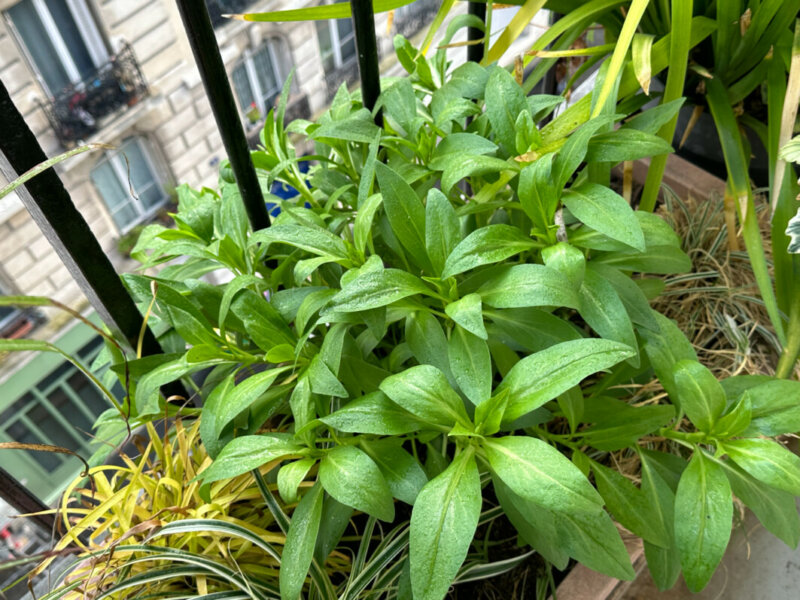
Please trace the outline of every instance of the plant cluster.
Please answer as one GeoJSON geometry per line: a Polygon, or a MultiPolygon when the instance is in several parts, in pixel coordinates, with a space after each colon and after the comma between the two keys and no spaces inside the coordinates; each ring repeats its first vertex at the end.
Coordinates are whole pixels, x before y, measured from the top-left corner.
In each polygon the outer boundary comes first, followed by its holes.
{"type": "MultiPolygon", "coordinates": [[[[410,75],[388,85],[379,101],[384,127],[343,88],[318,123],[295,121],[284,128],[282,107],[267,117],[262,150],[252,154],[267,191],[276,179],[299,190],[297,201],[273,199],[282,209],[270,228],[251,233],[231,176],[223,167],[220,192],[181,187],[176,230],[152,225],[142,234],[136,252],[149,266],[184,256],[154,278],[127,274],[124,280],[173,353],[128,362],[133,384],[126,402],[134,420],[145,421],[172,409],[159,397],[159,386],[191,373],[211,369],[202,386],[200,434],[213,463],[197,475],[204,488],[256,468],[275,467],[277,488],[285,503],[298,503],[288,530],[280,576],[281,597],[295,599],[325,558],[313,555],[327,506],[333,502],[391,524],[411,504],[408,547],[397,585],[419,599],[443,598],[468,554],[483,508],[496,501],[525,542],[561,569],[571,557],[620,579],[634,575],[611,516],[645,541],[649,567],[660,587],[672,586],[681,569],[691,588],[702,589],[720,560],[730,534],[733,490],[787,543],[796,544],[800,529],[792,495],[800,495],[800,461],[780,444],[765,438],[798,429],[798,383],[745,376],[717,382],[673,323],[651,310],[647,299],[658,293],[661,281],[632,273],[678,273],[691,266],[675,234],[657,215],[633,209],[611,188],[591,181],[591,168],[670,151],[655,132],[674,116],[680,101],[646,111],[610,130],[623,116],[602,114],[574,124],[568,111],[542,125],[562,98],[526,95],[506,70],[469,63],[448,72],[444,51],[428,59],[398,38],[398,56],[410,75]],[[619,384],[648,381],[653,370],[670,398],[631,405],[619,384]],[[636,454],[642,465],[641,488],[607,465],[608,453],[636,454]],[[315,154],[298,158],[288,133],[313,141],[315,154]],[[219,287],[198,278],[221,268],[232,272],[233,280],[219,287]],[[651,449],[663,438],[673,441],[671,453],[651,449]],[[299,161],[318,161],[307,176],[299,172],[299,161]]],[[[322,595],[326,587],[313,576],[309,583],[322,595]]]]}
{"type": "MultiPolygon", "coordinates": [[[[499,66],[468,63],[452,69],[443,47],[429,57],[399,35],[394,44],[407,76],[387,82],[374,112],[343,86],[319,120],[284,122],[288,81],[276,110],[267,113],[260,149],[252,154],[266,201],[278,207],[267,230],[251,231],[232,172],[222,164],[219,191],[181,186],[174,228],[152,225],[143,230],[132,253],[158,276],[124,275],[125,283],[161,342],[166,354],[130,359],[112,343],[103,355],[125,386],[125,399],[98,421],[99,437],[124,436],[127,428],[167,417],[197,418],[198,455],[181,457],[194,465],[175,480],[198,505],[208,506],[235,481],[268,506],[256,515],[260,543],[240,532],[231,550],[212,535],[207,546],[158,545],[157,570],[182,556],[197,572],[170,572],[153,585],[180,586],[172,577],[197,576],[216,583],[179,593],[211,592],[213,598],[357,598],[442,599],[453,583],[500,573],[524,560],[526,549],[510,560],[480,563],[479,526],[502,517],[513,525],[521,542],[562,570],[572,557],[591,568],[625,580],[635,575],[614,521],[643,539],[648,566],[659,588],[671,587],[681,573],[692,591],[704,588],[722,558],[731,533],[734,495],[754,511],[766,528],[792,547],[800,538],[795,496],[800,496],[800,459],[772,438],[800,430],[800,383],[766,376],[736,376],[717,382],[678,327],[649,306],[665,285],[658,275],[686,272],[692,265],[670,225],[647,210],[636,210],[609,185],[612,165],[645,157],[666,157],[680,104],[689,49],[706,40],[724,50],[728,31],[684,0],[671,3],[673,26],[651,45],[636,30],[662,9],[634,0],[621,23],[607,12],[625,3],[598,0],[564,8],[565,16],[536,43],[558,49],[598,19],[617,37],[591,94],[562,111],[562,97],[525,93],[548,65],[545,59],[524,82],[499,66]],[[238,551],[262,553],[278,585],[251,585],[247,568],[218,574],[205,553],[235,556],[238,551]],[[663,102],[645,111],[644,74],[670,67],[663,102]],[[180,379],[193,388],[187,398],[162,398],[160,387],[180,379]],[[632,399],[629,389],[649,383],[655,375],[665,393],[632,399]],[[641,464],[640,486],[615,467],[621,458],[641,464]],[[276,181],[299,192],[287,201],[269,193],[276,181]],[[359,525],[360,543],[342,538],[350,520],[359,525]],[[202,277],[213,272],[230,274],[229,282],[216,286],[202,277]],[[273,523],[286,537],[281,541],[262,531],[273,523]],[[371,544],[380,521],[391,531],[371,544]]],[[[137,543],[135,564],[154,565],[147,546],[163,532],[200,534],[202,523],[177,520],[154,532],[116,529],[111,544],[137,543]]],[[[709,101],[722,131],[738,130],[718,81],[709,85],[709,101]]],[[[746,220],[755,218],[750,193],[731,179],[750,249],[758,246],[746,220]]],[[[768,31],[781,3],[765,2],[741,39],[768,31]]],[[[463,27],[484,25],[467,15],[451,20],[442,47],[463,27]]],[[[104,498],[134,490],[136,474],[124,486],[109,485],[104,498]]],[[[767,271],[753,249],[753,269],[763,284],[767,271]]],[[[760,290],[774,316],[778,307],[764,284],[760,290]]],[[[530,19],[542,2],[525,4],[519,13],[530,19]]],[[[123,582],[137,579],[122,559],[123,582]]],[[[345,6],[316,7],[337,15],[345,6]]],[[[722,140],[728,158],[740,155],[722,140]]],[[[435,19],[440,25],[451,0],[435,19]]]]}

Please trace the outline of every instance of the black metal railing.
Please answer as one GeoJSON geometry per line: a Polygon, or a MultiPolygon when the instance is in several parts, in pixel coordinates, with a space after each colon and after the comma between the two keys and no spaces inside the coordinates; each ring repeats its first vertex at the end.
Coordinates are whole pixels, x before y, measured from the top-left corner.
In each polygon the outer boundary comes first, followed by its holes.
{"type": "Polygon", "coordinates": [[[64,147],[71,148],[81,140],[85,140],[101,127],[103,118],[122,108],[135,105],[149,92],[140,68],[130,45],[126,43],[119,52],[112,56],[90,76],[65,88],[53,97],[44,102],[38,102],[44,110],[58,138],[64,147]]]}
{"type": "Polygon", "coordinates": [[[396,32],[407,38],[411,37],[421,30],[432,21],[441,4],[438,0],[416,0],[415,2],[400,9],[396,9],[394,20],[394,25],[396,32]]]}
{"type": "Polygon", "coordinates": [[[222,16],[228,14],[238,14],[243,12],[253,4],[257,0],[206,0],[206,4],[213,27],[217,28],[231,22],[232,21],[222,16]]]}

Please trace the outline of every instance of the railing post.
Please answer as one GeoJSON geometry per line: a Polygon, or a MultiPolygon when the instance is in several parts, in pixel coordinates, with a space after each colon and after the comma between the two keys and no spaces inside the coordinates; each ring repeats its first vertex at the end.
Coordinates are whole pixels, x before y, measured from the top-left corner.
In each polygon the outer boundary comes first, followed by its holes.
{"type": "MultiPolygon", "coordinates": [[[[379,62],[372,0],[350,0],[355,40],[357,51],[362,97],[364,105],[368,110],[372,111],[381,92],[379,62]]],[[[382,117],[379,111],[374,117],[377,124],[382,125],[382,117]]]]}
{"type": "Polygon", "coordinates": [[[205,3],[195,0],[178,0],[177,3],[192,50],[196,62],[226,151],[250,222],[254,230],[264,229],[270,225],[269,217],[256,173],[250,157],[250,151],[228,78],[205,3]]]}
{"type": "MultiPolygon", "coordinates": [[[[467,60],[473,62],[479,63],[483,60],[485,43],[474,43],[467,46],[467,60]]],[[[468,13],[475,16],[485,24],[487,7],[485,2],[468,2],[468,13]]],[[[483,39],[485,35],[490,35],[490,32],[481,31],[478,27],[468,27],[468,41],[472,42],[476,42],[483,39]]]]}
{"type": "MultiPolygon", "coordinates": [[[[0,497],[21,514],[41,513],[51,509],[0,466],[0,497]]],[[[49,513],[45,514],[35,514],[29,518],[45,530],[51,533],[55,528],[56,518],[54,513],[49,513]]]]}
{"type": "MultiPolygon", "coordinates": [[[[142,325],[142,317],[132,299],[124,287],[114,268],[83,217],[78,211],[55,170],[51,168],[46,170],[16,190],[26,208],[104,322],[119,339],[126,340],[131,348],[136,348],[142,325]]],[[[10,181],[48,159],[45,153],[13,103],[4,84],[0,80],[0,171],[10,181]]],[[[151,331],[146,327],[143,343],[143,354],[157,354],[163,351],[151,331]]]]}

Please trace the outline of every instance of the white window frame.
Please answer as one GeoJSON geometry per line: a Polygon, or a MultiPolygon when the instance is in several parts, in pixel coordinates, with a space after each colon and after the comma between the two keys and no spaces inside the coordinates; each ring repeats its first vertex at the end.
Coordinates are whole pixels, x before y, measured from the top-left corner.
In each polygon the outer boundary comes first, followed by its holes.
{"type": "MultiPolygon", "coordinates": [[[[124,157],[124,144],[132,142],[137,144],[144,158],[147,165],[154,177],[152,185],[160,186],[164,183],[161,170],[157,168],[152,156],[150,146],[142,136],[136,136],[123,141],[119,149],[107,153],[94,165],[93,170],[105,162],[110,165],[123,189],[130,195],[130,186],[128,182],[128,166],[124,157]]],[[[136,218],[123,226],[118,225],[114,217],[115,212],[111,208],[99,189],[94,186],[113,224],[121,234],[125,234],[139,224],[154,216],[168,201],[169,196],[161,187],[162,197],[153,207],[145,208],[140,200],[135,197],[130,197],[128,202],[117,207],[117,211],[127,206],[132,206],[137,214],[136,218]]],[[[135,190],[137,194],[141,194],[141,190],[135,190]]]]}
{"type": "MultiPolygon", "coordinates": [[[[75,21],[82,39],[95,67],[99,67],[108,61],[108,53],[102,37],[85,0],[65,0],[67,7],[75,21]]],[[[55,21],[44,0],[30,0],[34,9],[41,21],[56,52],[57,56],[72,83],[77,83],[81,80],[81,76],[55,21]]],[[[32,58],[21,35],[17,31],[9,14],[7,20],[25,53],[27,61],[31,66],[44,90],[52,97],[62,90],[50,90],[40,73],[35,62],[32,58]]]]}
{"type": "MultiPolygon", "coordinates": [[[[257,101],[257,107],[264,115],[271,107],[266,106],[264,89],[262,90],[255,64],[254,55],[263,50],[266,45],[277,88],[280,93],[280,86],[284,76],[280,67],[280,62],[275,50],[275,44],[285,43],[280,38],[273,36],[268,38],[254,51],[248,47],[244,52],[241,59],[234,67],[234,71],[243,65],[253,94],[257,101]]],[[[243,114],[247,113],[250,107],[241,105],[241,100],[237,95],[237,100],[240,104],[240,108],[243,114]]]]}
{"type": "MultiPolygon", "coordinates": [[[[344,65],[348,63],[343,60],[341,53],[342,46],[351,39],[354,39],[355,35],[354,29],[352,29],[350,35],[343,40],[340,39],[337,23],[338,19],[330,19],[327,23],[330,35],[332,50],[332,54],[334,61],[334,65],[336,69],[341,69],[344,65]]],[[[357,51],[353,58],[352,58],[347,62],[354,60],[357,56],[357,51]]]]}

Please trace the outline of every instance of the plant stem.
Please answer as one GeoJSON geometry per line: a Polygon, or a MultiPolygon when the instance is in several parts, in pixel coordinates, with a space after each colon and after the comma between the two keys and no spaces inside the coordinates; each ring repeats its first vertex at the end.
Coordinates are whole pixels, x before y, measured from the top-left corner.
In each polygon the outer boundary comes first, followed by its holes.
{"type": "Polygon", "coordinates": [[[800,354],[800,296],[795,296],[791,305],[789,322],[787,332],[787,339],[778,362],[776,373],[776,377],[784,379],[791,378],[795,365],[800,354]]]}

